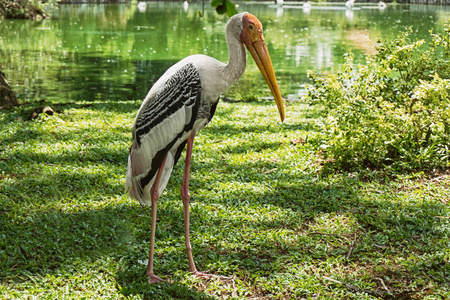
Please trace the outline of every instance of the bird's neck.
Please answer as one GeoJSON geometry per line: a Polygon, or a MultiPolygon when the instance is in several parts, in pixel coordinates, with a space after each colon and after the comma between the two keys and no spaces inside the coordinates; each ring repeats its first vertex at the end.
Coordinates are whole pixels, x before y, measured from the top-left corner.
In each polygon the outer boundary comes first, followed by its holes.
{"type": "Polygon", "coordinates": [[[226,81],[228,82],[230,87],[234,83],[241,77],[245,70],[246,66],[247,55],[246,50],[244,46],[240,41],[240,39],[233,36],[227,32],[227,40],[229,55],[229,59],[227,64],[224,69],[224,73],[226,77],[226,81]]]}

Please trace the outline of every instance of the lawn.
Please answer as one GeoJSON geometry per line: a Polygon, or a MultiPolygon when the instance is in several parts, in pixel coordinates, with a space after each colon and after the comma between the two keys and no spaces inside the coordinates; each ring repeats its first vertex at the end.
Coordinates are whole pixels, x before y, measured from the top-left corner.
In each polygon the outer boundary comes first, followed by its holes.
{"type": "Polygon", "coordinates": [[[35,120],[28,120],[31,103],[12,110],[0,110],[0,299],[352,299],[450,299],[450,190],[450,175],[448,171],[396,173],[365,169],[350,173],[346,172],[325,173],[315,125],[318,115],[313,108],[299,102],[288,103],[285,122],[281,124],[274,104],[267,101],[258,102],[220,103],[215,117],[195,140],[191,177],[191,240],[198,269],[226,277],[206,280],[195,278],[188,273],[184,242],[182,204],[179,192],[182,178],[183,160],[176,167],[166,190],[160,198],[156,237],[155,272],[169,283],[149,286],[144,271],[150,236],[150,209],[141,207],[124,193],[125,173],[133,119],[141,101],[105,102],[82,102],[58,106],[59,113],[53,116],[42,115],[35,120]]]}

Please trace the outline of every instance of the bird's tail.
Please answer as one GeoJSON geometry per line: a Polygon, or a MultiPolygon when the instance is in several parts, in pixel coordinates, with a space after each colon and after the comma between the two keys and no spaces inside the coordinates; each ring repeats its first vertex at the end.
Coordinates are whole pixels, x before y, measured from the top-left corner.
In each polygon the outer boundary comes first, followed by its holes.
{"type": "Polygon", "coordinates": [[[125,192],[129,194],[130,196],[131,197],[137,200],[142,204],[143,204],[143,190],[138,179],[136,175],[140,174],[136,168],[137,168],[137,164],[133,163],[134,151],[136,147],[136,145],[135,141],[133,141],[128,158],[128,163],[126,179],[125,186],[125,192]]]}
{"type": "Polygon", "coordinates": [[[125,191],[127,194],[128,192],[130,196],[135,199],[141,201],[140,196],[136,189],[135,183],[133,181],[132,169],[131,165],[131,152],[128,158],[128,165],[126,178],[125,187],[125,191]]]}
{"type": "MultiPolygon", "coordinates": [[[[146,149],[144,144],[144,149],[138,148],[137,143],[133,141],[128,159],[128,166],[126,178],[125,189],[131,197],[139,201],[142,206],[151,206],[151,201],[150,190],[154,183],[156,176],[153,177],[145,186],[141,184],[141,178],[149,173],[144,166],[147,165],[145,157],[146,149]]],[[[169,180],[174,164],[174,153],[170,152],[166,155],[164,168],[158,170],[158,172],[162,172],[159,183],[158,190],[158,194],[161,195],[165,188],[169,180]]]]}

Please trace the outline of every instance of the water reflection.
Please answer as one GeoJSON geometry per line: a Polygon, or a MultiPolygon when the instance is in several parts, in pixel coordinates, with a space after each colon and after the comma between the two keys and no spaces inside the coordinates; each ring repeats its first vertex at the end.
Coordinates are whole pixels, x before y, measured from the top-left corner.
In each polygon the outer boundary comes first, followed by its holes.
{"type": "MultiPolygon", "coordinates": [[[[226,16],[219,16],[207,5],[191,2],[187,4],[181,2],[146,2],[104,5],[61,5],[52,19],[40,21],[0,20],[0,65],[19,97],[24,100],[37,100],[45,98],[51,101],[64,101],[106,99],[142,99],[152,84],[170,65],[186,56],[197,53],[203,53],[224,61],[228,60],[224,29],[227,20],[226,16]]],[[[364,63],[364,55],[376,53],[374,45],[378,37],[391,38],[406,26],[416,25],[414,33],[417,37],[427,36],[430,29],[442,29],[445,19],[450,15],[449,8],[412,5],[399,5],[380,10],[376,4],[369,8],[356,4],[350,9],[345,8],[344,3],[337,9],[336,4],[306,7],[302,5],[279,5],[245,2],[240,4],[239,11],[251,11],[262,20],[265,28],[265,35],[283,95],[296,97],[301,86],[307,81],[306,75],[308,68],[319,71],[338,70],[344,60],[343,55],[351,49],[355,54],[357,63],[364,63]]],[[[249,67],[240,82],[228,92],[228,96],[245,97],[255,94],[269,96],[269,92],[254,63],[249,60],[249,67]]]]}

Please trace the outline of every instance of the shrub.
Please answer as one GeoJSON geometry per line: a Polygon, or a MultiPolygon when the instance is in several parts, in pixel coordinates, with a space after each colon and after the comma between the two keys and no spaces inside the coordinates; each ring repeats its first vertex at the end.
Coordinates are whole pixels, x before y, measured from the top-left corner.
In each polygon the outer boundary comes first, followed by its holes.
{"type": "Polygon", "coordinates": [[[17,19],[27,19],[46,18],[46,9],[57,3],[60,0],[0,0],[0,17],[10,18],[17,19]]]}
{"type": "Polygon", "coordinates": [[[320,107],[323,118],[318,123],[323,136],[319,142],[325,157],[332,164],[333,168],[351,169],[363,167],[374,167],[389,166],[402,169],[423,169],[449,166],[450,156],[449,146],[450,136],[450,71],[448,59],[450,52],[450,18],[445,25],[444,33],[431,35],[429,41],[421,40],[412,41],[410,28],[391,41],[384,41],[380,44],[377,55],[368,58],[365,66],[353,66],[353,54],[347,54],[343,69],[339,74],[320,75],[310,71],[308,75],[313,84],[308,85],[306,100],[320,107]]]}

